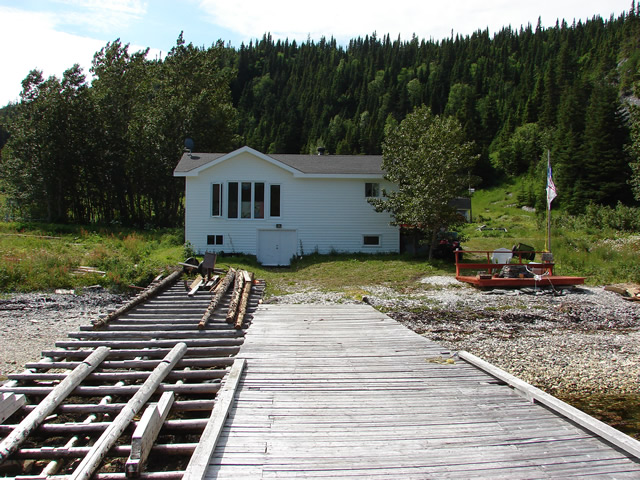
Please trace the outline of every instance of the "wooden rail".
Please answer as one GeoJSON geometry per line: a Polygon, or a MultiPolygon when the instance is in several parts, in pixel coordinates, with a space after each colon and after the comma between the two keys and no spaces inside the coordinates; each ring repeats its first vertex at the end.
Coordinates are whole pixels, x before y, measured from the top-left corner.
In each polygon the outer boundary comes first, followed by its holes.
{"type": "MultiPolygon", "coordinates": [[[[229,400],[229,392],[237,382],[234,361],[251,321],[251,314],[244,318],[238,328],[226,322],[232,292],[218,294],[215,308],[209,308],[214,293],[203,286],[186,292],[180,280],[182,273],[176,271],[164,280],[158,279],[133,300],[106,317],[69,334],[69,340],[56,342],[56,347],[43,352],[44,360],[27,364],[24,372],[9,375],[9,380],[0,387],[0,476],[27,478],[106,479],[144,478],[157,479],[182,478],[189,460],[198,447],[197,439],[208,427],[212,414],[229,400]],[[203,326],[198,323],[206,311],[207,319],[203,326]],[[50,460],[43,464],[35,460],[50,460]]],[[[265,283],[253,284],[248,300],[250,313],[257,308],[265,283]]]]}

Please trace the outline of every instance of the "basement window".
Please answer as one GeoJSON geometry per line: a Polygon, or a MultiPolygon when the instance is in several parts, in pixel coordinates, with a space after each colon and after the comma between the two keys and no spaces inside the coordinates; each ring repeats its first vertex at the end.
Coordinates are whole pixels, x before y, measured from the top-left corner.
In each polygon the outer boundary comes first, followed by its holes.
{"type": "Polygon", "coordinates": [[[363,245],[366,246],[380,246],[381,242],[381,239],[380,235],[364,235],[363,238],[363,245]]]}
{"type": "Polygon", "coordinates": [[[223,235],[207,235],[207,245],[222,245],[224,244],[224,240],[223,235]]]}

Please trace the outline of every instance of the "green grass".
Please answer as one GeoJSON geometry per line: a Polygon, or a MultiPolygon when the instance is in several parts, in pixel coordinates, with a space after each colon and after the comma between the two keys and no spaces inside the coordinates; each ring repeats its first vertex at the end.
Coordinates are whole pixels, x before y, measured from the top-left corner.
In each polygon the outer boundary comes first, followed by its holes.
{"type": "Polygon", "coordinates": [[[267,295],[279,295],[312,288],[328,292],[342,292],[351,298],[360,299],[368,293],[363,287],[374,285],[391,287],[396,290],[408,292],[416,288],[416,281],[423,276],[454,274],[454,268],[452,264],[441,262],[429,263],[422,259],[404,255],[393,255],[341,254],[323,255],[313,254],[294,261],[289,267],[263,267],[257,263],[253,257],[222,257],[218,259],[218,266],[240,268],[254,272],[257,277],[267,281],[267,295]]]}
{"type": "Polygon", "coordinates": [[[97,284],[116,290],[126,289],[128,284],[146,285],[161,271],[183,259],[183,244],[182,233],[176,230],[145,232],[123,229],[101,228],[61,225],[10,223],[0,223],[0,292],[50,290],[57,288],[77,288],[97,284]],[[78,275],[73,270],[80,266],[87,266],[106,272],[104,276],[97,274],[78,275]]]}
{"type": "MultiPolygon", "coordinates": [[[[551,251],[554,253],[555,273],[561,275],[585,276],[587,285],[600,285],[614,283],[633,282],[640,283],[640,232],[623,232],[605,228],[599,229],[587,227],[580,228],[562,226],[562,213],[552,209],[551,251]]],[[[493,189],[477,191],[472,198],[474,222],[463,227],[462,233],[466,239],[463,247],[467,250],[492,250],[502,247],[510,248],[518,242],[533,246],[538,251],[544,250],[546,245],[546,218],[544,214],[526,211],[517,206],[517,195],[522,186],[520,178],[493,189]],[[507,232],[494,230],[482,231],[477,230],[480,225],[486,225],[493,228],[506,228],[507,232]]]]}

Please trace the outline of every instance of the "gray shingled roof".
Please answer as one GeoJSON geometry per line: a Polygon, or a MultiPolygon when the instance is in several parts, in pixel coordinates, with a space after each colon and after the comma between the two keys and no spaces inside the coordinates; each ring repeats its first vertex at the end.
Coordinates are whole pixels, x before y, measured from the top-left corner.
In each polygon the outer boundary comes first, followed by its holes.
{"type": "MultiPolygon", "coordinates": [[[[382,156],[376,155],[318,155],[272,154],[268,156],[279,162],[295,169],[304,174],[314,175],[353,175],[382,175],[383,172],[381,168],[382,156]]],[[[192,153],[191,156],[184,153],[173,173],[187,173],[216,160],[225,155],[225,153],[192,153]]]]}

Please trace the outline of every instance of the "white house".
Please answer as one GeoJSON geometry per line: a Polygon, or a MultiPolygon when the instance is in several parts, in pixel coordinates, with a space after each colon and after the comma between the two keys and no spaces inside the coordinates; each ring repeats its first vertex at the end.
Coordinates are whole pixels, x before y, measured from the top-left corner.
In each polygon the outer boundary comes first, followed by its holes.
{"type": "Polygon", "coordinates": [[[174,171],[175,177],[185,177],[186,185],[185,208],[185,237],[199,253],[210,252],[241,253],[256,255],[259,262],[265,265],[288,265],[292,257],[317,252],[321,253],[340,252],[398,252],[400,248],[400,235],[398,227],[390,226],[391,216],[387,213],[377,213],[367,201],[368,197],[379,196],[383,188],[393,187],[383,177],[381,156],[300,155],[280,154],[266,155],[247,146],[229,153],[185,153],[174,171]]]}

